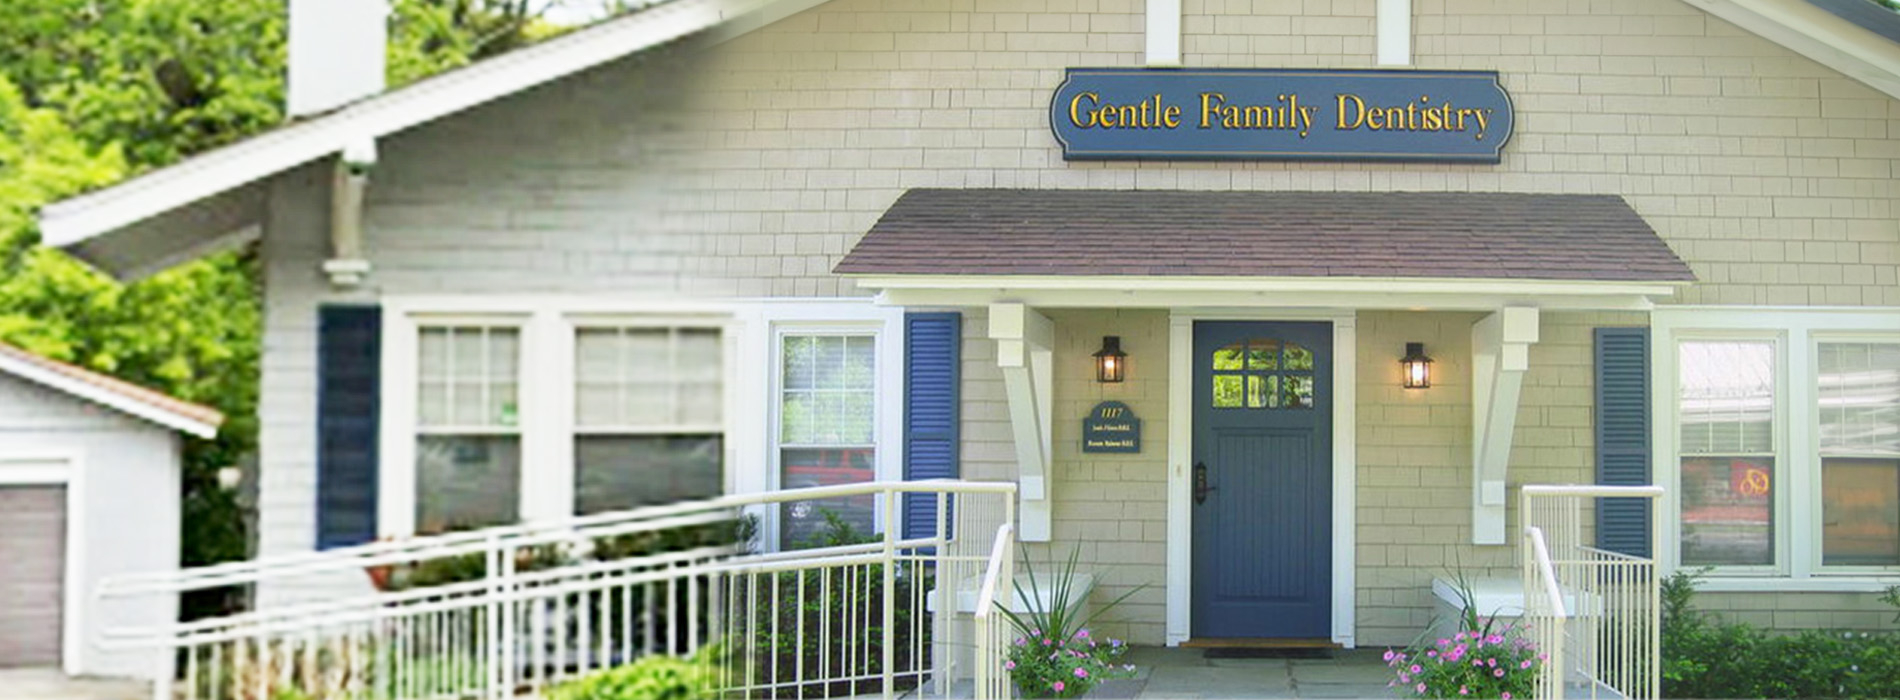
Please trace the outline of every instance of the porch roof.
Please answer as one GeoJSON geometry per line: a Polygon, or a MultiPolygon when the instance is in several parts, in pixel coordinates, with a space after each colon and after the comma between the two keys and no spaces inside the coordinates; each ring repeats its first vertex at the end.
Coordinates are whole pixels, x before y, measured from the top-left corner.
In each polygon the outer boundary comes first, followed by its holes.
{"type": "Polygon", "coordinates": [[[1619,196],[1508,193],[1244,192],[1088,190],[916,189],[905,193],[836,267],[838,273],[856,275],[911,274],[1109,276],[1452,278],[1691,283],[1692,271],[1619,196]]]}
{"type": "Polygon", "coordinates": [[[911,305],[979,305],[1008,300],[1040,306],[1293,306],[1350,308],[1491,309],[1514,305],[1550,308],[1643,310],[1696,280],[1690,269],[1620,196],[1444,192],[1241,192],[1108,190],[914,189],[901,196],[833,271],[881,293],[884,303],[911,305]]]}

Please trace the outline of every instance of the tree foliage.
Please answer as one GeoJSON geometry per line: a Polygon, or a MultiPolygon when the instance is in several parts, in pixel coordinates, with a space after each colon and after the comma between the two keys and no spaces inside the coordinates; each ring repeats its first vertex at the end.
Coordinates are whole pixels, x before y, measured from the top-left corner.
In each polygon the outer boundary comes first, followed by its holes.
{"type": "MultiPolygon", "coordinates": [[[[283,121],[287,0],[10,0],[0,18],[0,273],[0,338],[46,356],[101,371],[219,409],[228,419],[216,440],[189,440],[185,454],[183,565],[206,564],[244,556],[242,519],[232,496],[216,487],[216,471],[254,452],[261,325],[261,279],[252,251],[214,255],[133,283],[123,284],[59,252],[39,248],[35,214],[41,206],[275,127],[283,121]]],[[[395,86],[511,48],[552,32],[522,0],[393,0],[388,80],[395,86]]],[[[216,608],[218,601],[188,601],[189,614],[216,608]]]]}

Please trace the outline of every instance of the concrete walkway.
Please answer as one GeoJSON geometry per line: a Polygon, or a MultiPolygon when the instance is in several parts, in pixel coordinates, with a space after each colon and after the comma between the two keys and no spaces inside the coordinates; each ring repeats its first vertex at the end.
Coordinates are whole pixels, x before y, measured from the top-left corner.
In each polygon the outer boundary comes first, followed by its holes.
{"type": "Polygon", "coordinates": [[[1089,697],[1146,699],[1241,698],[1392,698],[1397,696],[1386,684],[1391,678],[1379,650],[1336,651],[1331,659],[1206,659],[1201,649],[1138,647],[1132,650],[1125,659],[1137,665],[1137,678],[1107,683],[1097,688],[1089,697]]]}
{"type": "Polygon", "coordinates": [[[68,678],[56,669],[0,669],[0,700],[149,700],[151,693],[149,686],[141,682],[112,679],[68,678]]]}

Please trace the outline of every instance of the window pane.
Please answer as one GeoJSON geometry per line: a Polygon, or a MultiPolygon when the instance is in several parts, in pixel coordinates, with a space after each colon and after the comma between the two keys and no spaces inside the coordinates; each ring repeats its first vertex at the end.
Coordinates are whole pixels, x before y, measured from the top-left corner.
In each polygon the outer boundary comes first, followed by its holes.
{"type": "Polygon", "coordinates": [[[576,412],[579,425],[594,427],[699,426],[719,424],[723,413],[723,362],[720,330],[701,328],[593,328],[576,331],[576,412]]]}
{"type": "Polygon", "coordinates": [[[1281,349],[1281,341],[1270,339],[1250,339],[1248,343],[1249,349],[1247,361],[1247,370],[1270,370],[1278,368],[1281,349]]]}
{"type": "Polygon", "coordinates": [[[1278,407],[1279,403],[1278,389],[1280,378],[1276,376],[1266,376],[1250,375],[1246,377],[1247,397],[1247,407],[1254,408],[1278,407]]]}
{"type": "Polygon", "coordinates": [[[447,532],[516,522],[519,499],[519,440],[513,436],[420,436],[417,447],[417,503],[416,522],[418,534],[447,532]]]}
{"type": "Polygon", "coordinates": [[[586,514],[718,496],[722,491],[722,456],[721,437],[716,435],[687,436],[582,436],[575,440],[575,493],[577,513],[586,514]]]}
{"type": "Polygon", "coordinates": [[[1819,347],[1819,400],[1821,452],[1825,455],[1900,456],[1900,344],[1822,343],[1819,347]]]}
{"type": "Polygon", "coordinates": [[[519,330],[512,328],[480,327],[433,327],[419,329],[418,364],[418,421],[421,426],[512,427],[518,423],[519,330]]]}
{"type": "Polygon", "coordinates": [[[1823,462],[1823,563],[1829,565],[1900,565],[1900,460],[1827,458],[1823,462]]]}
{"type": "Polygon", "coordinates": [[[1314,405],[1314,384],[1313,377],[1309,375],[1289,375],[1284,378],[1285,393],[1284,406],[1291,408],[1311,409],[1314,405]]]}
{"type": "Polygon", "coordinates": [[[1774,450],[1772,431],[1774,403],[1774,349],[1772,343],[1753,341],[1693,341],[1680,344],[1680,413],[1681,453],[1688,454],[1768,453],[1774,450]]]}
{"type": "MultiPolygon", "coordinates": [[[[869,535],[875,532],[874,512],[875,496],[867,495],[783,504],[780,537],[782,548],[791,549],[828,544],[823,538],[837,535],[836,528],[827,528],[827,511],[859,535],[869,535]]],[[[787,449],[781,451],[782,488],[796,488],[865,482],[874,479],[874,451],[870,449],[787,449]]]]}
{"type": "Polygon", "coordinates": [[[802,392],[786,392],[781,405],[781,427],[780,441],[785,444],[811,444],[817,441],[816,418],[817,407],[813,394],[802,392]]]}
{"type": "Polygon", "coordinates": [[[1236,344],[1214,351],[1213,361],[1213,370],[1243,370],[1244,345],[1236,344]]]}
{"type": "Polygon", "coordinates": [[[1286,369],[1293,370],[1313,370],[1313,354],[1310,350],[1296,344],[1288,343],[1286,347],[1286,369]]]}
{"type": "Polygon", "coordinates": [[[1765,457],[1729,458],[1683,457],[1681,470],[1682,522],[1681,560],[1686,565],[1768,565],[1773,563],[1772,473],[1773,459],[1765,457]]]}
{"type": "Polygon", "coordinates": [[[875,337],[866,335],[854,336],[786,336],[783,341],[783,367],[780,427],[780,444],[859,446],[872,444],[875,419],[875,337]]]}
{"type": "Polygon", "coordinates": [[[1241,406],[1242,386],[1242,378],[1237,375],[1215,375],[1212,377],[1213,383],[1213,407],[1218,408],[1236,408],[1241,406]]]}

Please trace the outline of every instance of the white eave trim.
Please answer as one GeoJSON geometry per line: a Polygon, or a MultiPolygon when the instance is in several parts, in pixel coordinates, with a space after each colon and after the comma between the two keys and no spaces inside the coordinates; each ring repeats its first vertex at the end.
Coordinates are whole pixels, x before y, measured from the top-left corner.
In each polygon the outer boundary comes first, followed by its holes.
{"type": "Polygon", "coordinates": [[[4,372],[166,427],[205,439],[216,438],[218,425],[116,392],[104,387],[81,380],[11,356],[0,354],[0,372],[4,372]]]}
{"type": "Polygon", "coordinates": [[[880,301],[888,304],[965,306],[1011,301],[1051,307],[1179,307],[1186,306],[1314,308],[1329,307],[1456,310],[1488,310],[1511,304],[1525,304],[1554,309],[1646,311],[1691,282],[1627,282],[1471,279],[1459,278],[1252,277],[1022,276],[958,275],[850,275],[861,287],[879,292],[880,301]]]}
{"type": "Polygon", "coordinates": [[[1900,45],[1803,0],[1686,0],[1689,4],[1802,55],[1895,98],[1900,98],[1900,45]]]}
{"type": "MultiPolygon", "coordinates": [[[[98,191],[51,204],[40,210],[40,227],[45,245],[67,247],[342,150],[349,145],[389,134],[557,79],[561,77],[764,10],[786,0],[672,0],[664,4],[442,74],[198,156],[98,191]]],[[[810,0],[798,0],[793,4],[810,7],[810,0]]]]}

